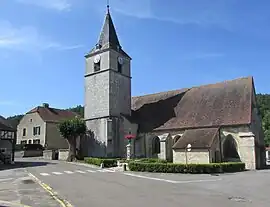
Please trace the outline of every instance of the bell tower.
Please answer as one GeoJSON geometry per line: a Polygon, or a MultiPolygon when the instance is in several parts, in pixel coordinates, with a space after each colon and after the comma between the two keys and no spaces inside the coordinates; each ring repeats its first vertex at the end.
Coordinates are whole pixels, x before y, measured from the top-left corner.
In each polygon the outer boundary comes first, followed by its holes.
{"type": "Polygon", "coordinates": [[[131,76],[130,65],[131,59],[121,46],[113,23],[109,8],[107,5],[107,11],[102,29],[97,43],[89,53],[85,55],[86,62],[85,79],[85,99],[84,116],[86,123],[88,129],[94,132],[94,133],[88,155],[95,157],[112,157],[122,156],[124,149],[124,138],[120,136],[121,120],[121,115],[131,115],[131,76]]]}

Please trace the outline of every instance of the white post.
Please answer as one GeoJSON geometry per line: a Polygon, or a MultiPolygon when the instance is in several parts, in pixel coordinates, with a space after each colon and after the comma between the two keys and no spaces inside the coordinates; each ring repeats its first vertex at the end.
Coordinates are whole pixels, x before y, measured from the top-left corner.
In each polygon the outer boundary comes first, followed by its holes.
{"type": "Polygon", "coordinates": [[[128,143],[126,147],[127,151],[127,160],[130,160],[131,156],[131,143],[128,143]]]}

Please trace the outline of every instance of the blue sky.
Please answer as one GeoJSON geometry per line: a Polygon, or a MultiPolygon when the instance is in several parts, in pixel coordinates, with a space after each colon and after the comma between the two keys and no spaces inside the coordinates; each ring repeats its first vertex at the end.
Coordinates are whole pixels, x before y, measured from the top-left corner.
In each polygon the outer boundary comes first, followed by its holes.
{"type": "MultiPolygon", "coordinates": [[[[168,1],[160,0],[110,0],[112,17],[123,49],[132,57],[132,95],[139,95],[216,82],[250,75],[254,76],[257,93],[270,93],[269,79],[270,75],[270,2],[266,0],[257,1],[253,0],[172,0],[168,1]]],[[[53,107],[64,108],[84,104],[84,77],[85,63],[84,56],[96,43],[102,26],[106,10],[106,0],[0,0],[0,9],[0,114],[6,116],[23,113],[40,104],[47,102],[53,107]]]]}

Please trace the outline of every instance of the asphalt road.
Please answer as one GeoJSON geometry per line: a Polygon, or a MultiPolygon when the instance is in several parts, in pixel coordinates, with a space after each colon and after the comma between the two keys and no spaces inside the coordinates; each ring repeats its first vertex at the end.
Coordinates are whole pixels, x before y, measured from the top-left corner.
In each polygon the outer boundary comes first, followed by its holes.
{"type": "Polygon", "coordinates": [[[55,161],[47,163],[41,160],[37,160],[27,167],[27,170],[43,182],[47,184],[55,190],[61,198],[67,200],[75,207],[90,207],[88,206],[101,207],[107,206],[114,207],[136,207],[140,206],[159,207],[174,207],[185,206],[192,207],[203,206],[212,207],[243,206],[247,207],[252,206],[260,207],[269,206],[270,200],[269,192],[270,176],[270,170],[245,172],[233,174],[215,175],[194,175],[172,174],[139,173],[129,172],[99,171],[101,169],[55,161]]]}

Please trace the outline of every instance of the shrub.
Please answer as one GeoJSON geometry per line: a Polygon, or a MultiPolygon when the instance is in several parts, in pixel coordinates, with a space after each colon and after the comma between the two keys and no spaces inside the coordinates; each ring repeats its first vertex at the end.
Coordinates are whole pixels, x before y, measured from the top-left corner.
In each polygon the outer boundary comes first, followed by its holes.
{"type": "Polygon", "coordinates": [[[143,158],[134,160],[135,161],[146,163],[167,163],[167,161],[165,160],[154,158],[143,158]]]}
{"type": "Polygon", "coordinates": [[[216,173],[233,172],[237,172],[245,170],[245,164],[240,162],[236,163],[221,163],[199,164],[187,164],[189,165],[184,164],[162,163],[157,162],[155,163],[153,162],[151,163],[131,161],[130,163],[129,161],[129,169],[132,171],[145,171],[150,172],[171,173],[216,173]]]}
{"type": "Polygon", "coordinates": [[[84,162],[90,164],[96,165],[99,166],[103,163],[104,165],[104,167],[113,167],[117,166],[117,159],[112,159],[100,158],[96,158],[86,157],[88,158],[84,158],[84,162]]]}

